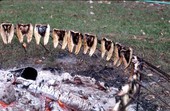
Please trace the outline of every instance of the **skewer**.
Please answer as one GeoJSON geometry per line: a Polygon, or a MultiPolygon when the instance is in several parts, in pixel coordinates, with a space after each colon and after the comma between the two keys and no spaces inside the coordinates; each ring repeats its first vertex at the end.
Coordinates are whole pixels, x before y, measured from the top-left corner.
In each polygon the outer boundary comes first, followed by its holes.
{"type": "Polygon", "coordinates": [[[160,96],[149,90],[149,89],[142,85],[140,81],[136,81],[138,84],[149,92],[154,95],[162,102],[167,106],[170,107],[170,105],[167,103],[161,98],[160,97],[160,96]]]}

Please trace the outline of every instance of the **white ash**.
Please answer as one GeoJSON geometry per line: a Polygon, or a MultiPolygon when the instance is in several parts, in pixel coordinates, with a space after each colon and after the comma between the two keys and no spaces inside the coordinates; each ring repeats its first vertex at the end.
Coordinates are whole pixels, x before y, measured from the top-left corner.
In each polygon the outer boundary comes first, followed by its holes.
{"type": "Polygon", "coordinates": [[[13,84],[12,86],[12,82],[8,77],[7,79],[7,75],[11,77],[9,78],[13,78],[13,75],[9,73],[11,72],[6,71],[0,71],[1,76],[0,77],[0,100],[2,100],[7,103],[9,104],[10,103],[14,101],[15,101],[15,92],[13,84]]]}
{"type": "Polygon", "coordinates": [[[37,69],[38,73],[38,75],[35,81],[22,78],[23,77],[13,77],[13,75],[19,75],[19,74],[12,72],[12,74],[9,70],[5,71],[0,70],[1,77],[0,78],[1,83],[0,84],[0,100],[8,104],[13,103],[7,107],[1,107],[0,105],[0,109],[4,110],[5,111],[15,111],[19,110],[32,111],[40,110],[41,111],[45,111],[45,105],[46,99],[44,98],[49,98],[52,100],[49,104],[49,108],[50,107],[52,111],[57,111],[55,110],[62,111],[71,111],[71,109],[73,109],[79,111],[107,111],[113,109],[114,105],[116,104],[115,101],[115,95],[118,91],[118,89],[113,87],[105,88],[103,84],[105,84],[100,82],[99,81],[100,86],[96,85],[96,80],[90,77],[86,77],[77,75],[76,76],[72,76],[68,73],[64,72],[65,73],[60,73],[56,71],[53,71],[37,69]],[[67,109],[63,109],[56,101],[57,101],[59,100],[65,105],[67,109]],[[14,81],[18,83],[16,84],[12,84],[14,81]],[[73,79],[78,78],[77,82],[73,79]],[[100,89],[100,88],[100,87],[105,89],[106,90],[100,89]]]}

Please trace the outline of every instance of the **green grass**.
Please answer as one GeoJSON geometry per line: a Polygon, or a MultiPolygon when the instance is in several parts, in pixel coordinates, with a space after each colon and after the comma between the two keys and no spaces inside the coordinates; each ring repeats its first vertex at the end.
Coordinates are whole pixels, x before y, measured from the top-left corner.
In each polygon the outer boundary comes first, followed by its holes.
{"type": "MultiPolygon", "coordinates": [[[[135,53],[140,56],[157,66],[160,65],[163,70],[170,73],[170,58],[170,23],[168,22],[170,19],[170,5],[162,6],[151,6],[148,4],[129,2],[123,3],[113,2],[110,4],[99,4],[96,0],[92,5],[85,1],[58,1],[50,0],[46,1],[32,0],[19,0],[15,1],[11,0],[2,0],[0,3],[0,22],[22,23],[49,23],[52,29],[53,28],[72,30],[79,31],[83,33],[87,32],[97,34],[99,38],[105,36],[107,36],[115,41],[119,42],[125,45],[133,47],[135,49],[135,53]],[[143,36],[141,30],[143,30],[146,34],[143,36]],[[90,15],[91,10],[95,15],[90,15]],[[91,5],[94,8],[90,8],[91,5]],[[160,34],[163,33],[163,35],[160,34]]],[[[12,53],[16,51],[24,52],[16,39],[11,49],[10,46],[6,47],[2,45],[2,41],[1,40],[0,52],[1,60],[8,60],[7,58],[16,60],[20,60],[20,56],[24,56],[24,54],[20,54],[16,52],[17,54],[10,57],[3,57],[6,56],[2,53],[5,49],[12,53]]],[[[31,47],[33,50],[29,49],[31,55],[37,56],[44,54],[44,51],[36,52],[39,54],[34,54],[36,47],[33,42],[31,47]]],[[[1,63],[3,65],[9,66],[10,60],[9,62],[1,63]]],[[[52,43],[48,46],[52,51],[52,43]]],[[[6,50],[5,52],[9,54],[6,50]]]]}

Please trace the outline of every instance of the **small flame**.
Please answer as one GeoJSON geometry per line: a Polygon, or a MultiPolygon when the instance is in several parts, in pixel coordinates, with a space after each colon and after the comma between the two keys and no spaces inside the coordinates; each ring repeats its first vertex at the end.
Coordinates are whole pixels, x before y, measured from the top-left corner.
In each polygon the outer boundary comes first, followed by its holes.
{"type": "Polygon", "coordinates": [[[4,108],[7,108],[9,106],[15,104],[13,103],[8,104],[2,101],[0,101],[0,106],[4,108]]]}
{"type": "Polygon", "coordinates": [[[57,101],[60,107],[64,109],[65,107],[64,103],[63,103],[59,100],[57,101]]]}
{"type": "Polygon", "coordinates": [[[0,101],[0,106],[3,106],[1,107],[5,108],[9,105],[5,103],[3,103],[5,102],[0,101]]]}

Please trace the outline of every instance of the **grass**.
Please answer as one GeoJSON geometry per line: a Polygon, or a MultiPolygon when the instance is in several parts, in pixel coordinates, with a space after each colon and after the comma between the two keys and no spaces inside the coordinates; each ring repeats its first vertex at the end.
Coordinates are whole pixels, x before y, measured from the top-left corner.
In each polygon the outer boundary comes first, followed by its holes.
{"type": "MultiPolygon", "coordinates": [[[[87,32],[97,34],[99,38],[107,36],[115,41],[119,42],[127,46],[132,46],[135,50],[135,54],[140,56],[169,73],[170,71],[169,66],[170,68],[170,22],[170,5],[159,5],[151,6],[150,4],[139,2],[140,3],[132,2],[111,2],[111,4],[100,4],[96,1],[92,4],[85,1],[55,1],[51,0],[45,1],[33,0],[29,1],[25,0],[17,0],[17,2],[12,0],[2,0],[0,3],[0,22],[23,23],[33,23],[31,24],[40,23],[49,23],[52,28],[65,29],[70,30],[74,30],[79,31],[83,33],[87,32]],[[90,12],[94,12],[94,15],[91,15],[90,12]]],[[[22,48],[16,37],[11,45],[12,46],[5,46],[2,44],[2,40],[0,40],[0,57],[1,67],[8,67],[12,66],[10,61],[21,61],[22,55],[25,59],[33,57],[47,56],[43,50],[41,52],[40,47],[35,46],[35,41],[30,44],[30,48],[26,57],[22,48]],[[38,48],[40,51],[35,52],[38,48]]],[[[49,43],[48,48],[54,50],[51,43],[49,43]]],[[[55,51],[57,52],[57,48],[55,51]]]]}

